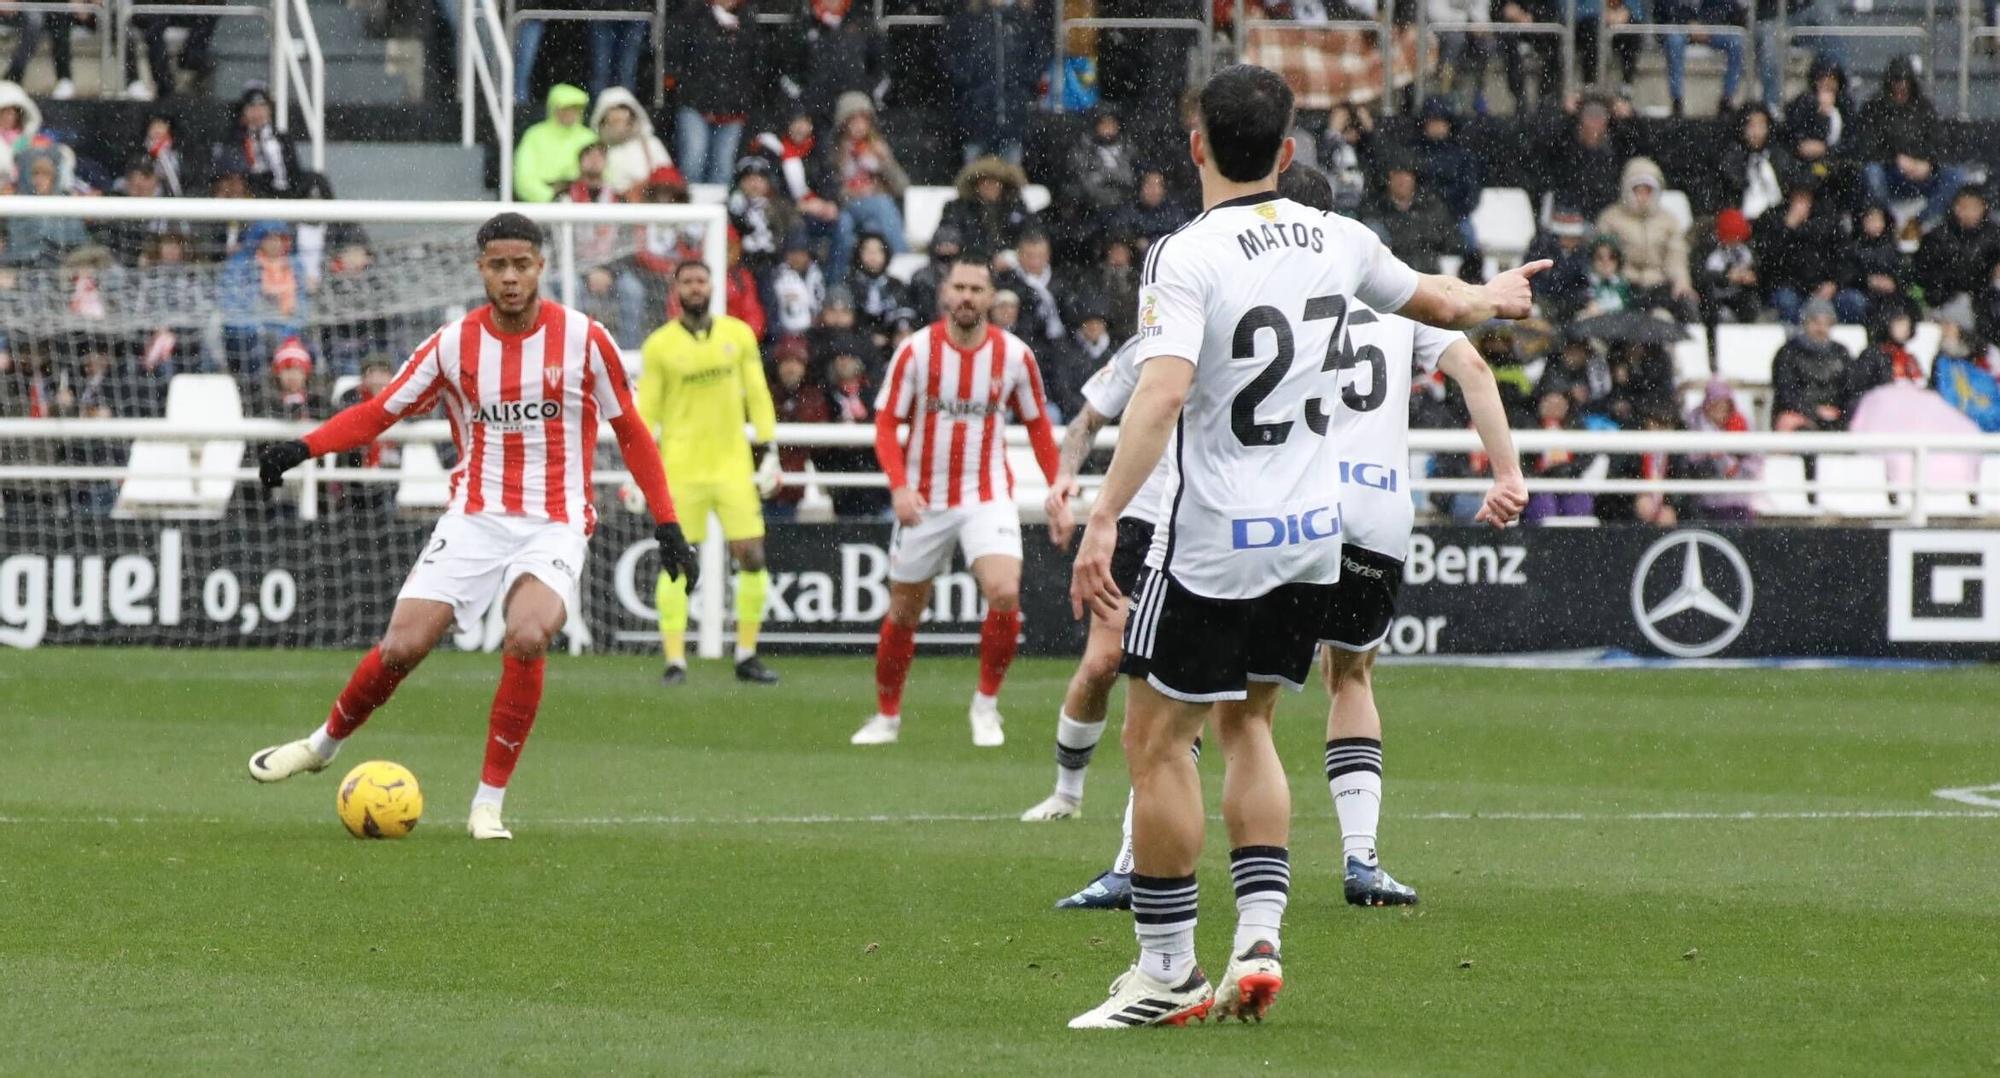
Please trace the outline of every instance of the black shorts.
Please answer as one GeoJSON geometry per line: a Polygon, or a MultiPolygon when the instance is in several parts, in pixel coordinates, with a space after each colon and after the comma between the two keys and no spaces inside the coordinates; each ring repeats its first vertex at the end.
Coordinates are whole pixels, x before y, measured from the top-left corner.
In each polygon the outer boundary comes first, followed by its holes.
{"type": "Polygon", "coordinates": [[[1394,617],[1402,573],[1402,562],[1359,547],[1348,546],[1343,549],[1341,578],[1333,587],[1320,634],[1321,642],[1351,652],[1366,652],[1378,647],[1387,635],[1394,617]]]}
{"type": "Polygon", "coordinates": [[[1148,569],[1128,611],[1120,673],[1144,678],[1159,692],[1186,702],[1243,700],[1250,682],[1278,682],[1300,690],[1310,675],[1333,585],[1289,584],[1254,599],[1210,599],[1191,593],[1160,571],[1148,569]]]}
{"type": "Polygon", "coordinates": [[[1155,528],[1153,524],[1130,517],[1120,517],[1116,523],[1116,544],[1111,563],[1111,572],[1114,582],[1122,594],[1128,597],[1135,595],[1145,572],[1145,561],[1153,542],[1155,528]]]}

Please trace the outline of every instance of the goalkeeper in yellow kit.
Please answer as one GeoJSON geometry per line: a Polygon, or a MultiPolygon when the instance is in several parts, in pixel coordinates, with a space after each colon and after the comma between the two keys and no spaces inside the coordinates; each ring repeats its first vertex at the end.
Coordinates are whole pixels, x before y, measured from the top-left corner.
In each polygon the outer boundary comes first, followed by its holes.
{"type": "MultiPolygon", "coordinates": [[[[691,259],[675,269],[674,284],[680,315],[645,340],[637,409],[646,425],[657,433],[665,465],[673,477],[672,492],[687,542],[698,547],[704,541],[711,511],[718,518],[737,569],[735,670],[738,681],[773,685],[779,678],[759,661],[756,650],[769,584],[764,552],[761,495],[777,488],[776,447],[766,449],[763,468],[753,466],[753,443],[745,434],[746,422],[754,427],[756,444],[768,446],[775,434],[775,413],[754,334],[744,321],[713,311],[713,291],[709,267],[691,259]]],[[[687,679],[685,643],[689,604],[685,578],[660,574],[655,592],[666,663],[663,685],[679,685],[687,679]]]]}

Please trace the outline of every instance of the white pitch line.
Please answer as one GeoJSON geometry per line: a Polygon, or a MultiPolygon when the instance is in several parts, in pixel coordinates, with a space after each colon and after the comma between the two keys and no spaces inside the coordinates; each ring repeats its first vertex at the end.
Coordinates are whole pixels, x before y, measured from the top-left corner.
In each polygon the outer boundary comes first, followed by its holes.
{"type": "MultiPolygon", "coordinates": [[[[1674,811],[1607,813],[1509,811],[1419,813],[1399,818],[1411,821],[1448,822],[1734,822],[1953,819],[2000,819],[2000,800],[1985,801],[1993,810],[1814,810],[1792,811],[1674,811]]],[[[560,827],[802,826],[836,825],[840,826],[1018,822],[1016,813],[910,814],[850,815],[820,814],[743,816],[640,815],[541,819],[525,818],[527,824],[560,827]]],[[[99,816],[51,817],[0,816],[0,825],[80,826],[217,825],[229,822],[221,818],[129,817],[99,816]]]]}
{"type": "Polygon", "coordinates": [[[1932,792],[1935,797],[1985,808],[2000,809],[2000,797],[1987,796],[2000,791],[2000,783],[1986,785],[1952,788],[1942,788],[1932,792]]]}

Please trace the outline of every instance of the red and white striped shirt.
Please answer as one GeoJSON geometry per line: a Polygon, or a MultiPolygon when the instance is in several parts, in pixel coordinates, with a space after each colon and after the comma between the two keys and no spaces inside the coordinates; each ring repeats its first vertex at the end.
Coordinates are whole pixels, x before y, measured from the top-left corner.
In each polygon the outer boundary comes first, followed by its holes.
{"type": "Polygon", "coordinates": [[[590,487],[600,419],[615,420],[633,407],[620,353],[605,328],[580,312],[544,298],[536,324],[524,334],[510,335],[496,328],[490,306],[483,306],[439,330],[414,353],[379,399],[391,421],[422,412],[442,399],[460,458],[450,474],[449,513],[494,513],[543,519],[576,527],[589,534],[597,523],[590,487]]]}
{"type": "Polygon", "coordinates": [[[1047,430],[1046,403],[1040,371],[1028,345],[1012,334],[990,324],[985,338],[972,350],[959,349],[950,339],[946,324],[942,320],[913,333],[897,350],[877,401],[878,415],[908,421],[909,431],[903,449],[911,487],[933,510],[1012,497],[1012,475],[1005,452],[1006,413],[1011,409],[1018,421],[1047,430]]]}

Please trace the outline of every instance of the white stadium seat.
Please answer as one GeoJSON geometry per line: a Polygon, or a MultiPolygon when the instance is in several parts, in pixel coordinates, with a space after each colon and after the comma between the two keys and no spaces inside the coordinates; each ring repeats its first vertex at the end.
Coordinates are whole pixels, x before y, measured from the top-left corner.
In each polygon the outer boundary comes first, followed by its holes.
{"type": "Polygon", "coordinates": [[[1889,498],[1886,462],[1878,455],[1820,454],[1816,457],[1818,502],[1822,512],[1844,517],[1879,518],[1898,515],[1889,498]],[[1824,489],[1828,487],[1843,487],[1852,489],[1824,489]]]}
{"type": "Polygon", "coordinates": [[[920,252],[908,252],[892,256],[888,269],[889,276],[901,283],[908,284],[916,272],[921,270],[929,263],[929,256],[920,252]]]}
{"type": "Polygon", "coordinates": [[[1934,322],[1919,322],[1915,326],[1908,348],[1913,358],[1917,360],[1927,376],[1941,344],[1941,328],[1934,322]]]}
{"type": "Polygon", "coordinates": [[[727,200],[728,185],[702,183],[689,185],[689,201],[694,204],[721,204],[727,200]]]}
{"type": "Polygon", "coordinates": [[[1471,216],[1474,231],[1483,252],[1502,261],[1519,258],[1533,241],[1536,225],[1533,206],[1525,190],[1518,188],[1485,188],[1471,216]]]}
{"type": "Polygon", "coordinates": [[[1854,324],[1841,324],[1833,327],[1831,334],[1832,340],[1844,346],[1852,356],[1858,356],[1869,346],[1866,327],[1854,324]]]}
{"type": "Polygon", "coordinates": [[[1694,218],[1690,198],[1685,192],[1678,190],[1666,190],[1660,194],[1660,208],[1676,221],[1684,233],[1692,228],[1694,218]]]}
{"type": "Polygon", "coordinates": [[[1694,326],[1691,336],[1672,345],[1675,381],[1677,385],[1700,384],[1706,383],[1712,374],[1707,333],[1699,326],[1694,326]]]}
{"type": "MultiPolygon", "coordinates": [[[[224,514],[236,484],[235,473],[243,464],[247,447],[242,440],[199,442],[134,442],[126,464],[129,476],[168,472],[169,478],[125,478],[112,514],[120,519],[145,516],[187,519],[218,519],[224,514]]],[[[174,376],[169,385],[164,418],[182,424],[226,423],[243,418],[241,397],[236,381],[229,375],[187,374],[174,376]]]]}
{"type": "Polygon", "coordinates": [[[1039,184],[1030,184],[1021,191],[1024,204],[1032,212],[1039,214],[1048,208],[1052,202],[1052,194],[1046,186],[1039,184]]]}
{"type": "Polygon", "coordinates": [[[1726,324],[1718,327],[1715,370],[1733,383],[1751,385],[1770,385],[1772,361],[1789,336],[1788,326],[1775,324],[1726,324]]]}
{"type": "Polygon", "coordinates": [[[449,500],[449,486],[446,471],[443,467],[435,446],[427,442],[410,442],[403,445],[401,476],[397,486],[396,501],[399,508],[443,508],[449,500]]]}
{"type": "Polygon", "coordinates": [[[2000,455],[1990,454],[1982,457],[1979,472],[1979,503],[1985,515],[2000,517],[2000,455]]]}
{"type": "Polygon", "coordinates": [[[956,189],[949,186],[911,186],[906,189],[903,200],[903,210],[906,240],[913,249],[926,249],[942,219],[944,206],[956,198],[956,189]]]}
{"type": "Polygon", "coordinates": [[[1774,454],[1763,457],[1763,479],[1768,483],[1789,488],[1761,494],[1755,500],[1756,513],[1761,516],[1788,517],[1808,517],[1816,515],[1803,488],[1806,478],[1805,463],[1803,457],[1787,454],[1774,454]]]}
{"type": "Polygon", "coordinates": [[[337,407],[343,395],[349,390],[359,386],[361,380],[358,375],[342,375],[334,379],[331,388],[330,402],[337,407]]]}

